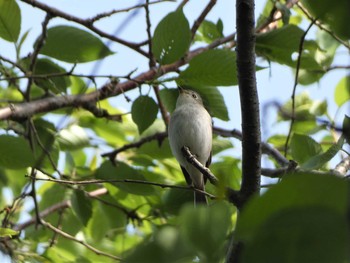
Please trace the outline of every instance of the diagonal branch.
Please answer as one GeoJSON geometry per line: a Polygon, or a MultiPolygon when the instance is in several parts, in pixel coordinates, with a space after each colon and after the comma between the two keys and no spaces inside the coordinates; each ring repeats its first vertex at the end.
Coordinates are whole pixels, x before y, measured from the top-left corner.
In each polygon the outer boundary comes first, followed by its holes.
{"type": "Polygon", "coordinates": [[[81,25],[89,29],[94,32],[100,36],[121,44],[128,47],[142,55],[147,57],[147,53],[140,48],[139,49],[139,44],[134,43],[124,40],[113,35],[107,33],[94,26],[92,21],[89,20],[91,19],[83,19],[70,14],[69,14],[57,9],[35,0],[21,0],[21,1],[31,5],[44,11],[48,14],[55,16],[60,17],[69,21],[71,21],[81,25]]]}
{"type": "Polygon", "coordinates": [[[79,243],[84,246],[88,249],[92,251],[98,255],[102,255],[115,260],[121,261],[123,259],[121,258],[102,251],[90,245],[84,241],[76,238],[58,228],[55,227],[49,223],[43,220],[42,223],[44,226],[50,229],[61,236],[65,238],[76,242],[79,243]]]}
{"type": "Polygon", "coordinates": [[[96,91],[87,94],[56,96],[19,104],[11,104],[8,106],[0,109],[0,120],[10,119],[15,120],[19,120],[27,118],[39,113],[44,113],[63,108],[70,107],[78,108],[90,103],[95,103],[100,100],[119,95],[127,91],[131,90],[148,81],[151,81],[157,77],[164,75],[170,72],[176,72],[182,66],[188,63],[192,58],[205,51],[216,47],[233,40],[234,38],[234,34],[233,34],[217,40],[206,46],[207,47],[198,48],[190,52],[187,57],[168,65],[161,66],[158,70],[154,69],[149,70],[140,74],[133,79],[124,82],[118,83],[111,82],[106,84],[96,91]]]}

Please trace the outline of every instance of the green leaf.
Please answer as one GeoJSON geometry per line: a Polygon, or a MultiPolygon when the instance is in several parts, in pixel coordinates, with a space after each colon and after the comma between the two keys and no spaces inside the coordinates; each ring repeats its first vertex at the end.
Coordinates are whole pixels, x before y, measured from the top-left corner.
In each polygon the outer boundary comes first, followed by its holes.
{"type": "Polygon", "coordinates": [[[219,202],[211,206],[201,206],[193,207],[193,205],[187,205],[181,212],[180,218],[181,222],[181,232],[190,247],[199,252],[198,254],[205,259],[204,262],[218,262],[222,257],[226,237],[230,230],[231,223],[232,209],[229,205],[223,202],[219,202]]]}
{"type": "Polygon", "coordinates": [[[139,245],[133,249],[132,253],[125,258],[125,262],[156,263],[162,263],[166,262],[169,263],[192,262],[195,255],[194,251],[192,251],[187,247],[185,245],[181,237],[177,228],[167,225],[156,230],[152,237],[146,237],[144,242],[139,245]]]}
{"type": "Polygon", "coordinates": [[[327,263],[332,262],[347,262],[348,258],[348,245],[350,245],[346,230],[348,227],[345,217],[330,208],[316,207],[311,206],[301,208],[287,209],[280,212],[273,216],[259,229],[254,238],[244,249],[243,258],[242,262],[298,262],[302,263],[317,262],[327,263]]]}
{"type": "MultiPolygon", "coordinates": [[[[264,57],[269,60],[277,62],[281,64],[285,64],[289,66],[294,68],[296,65],[296,58],[293,60],[292,55],[299,52],[299,47],[301,39],[304,33],[304,31],[294,25],[286,25],[284,27],[264,33],[258,35],[256,41],[256,50],[257,54],[264,57]]],[[[320,66],[315,59],[315,54],[318,48],[317,44],[312,41],[305,41],[301,61],[300,68],[304,69],[317,70],[323,70],[321,66],[320,66]]]]}
{"type": "Polygon", "coordinates": [[[106,161],[108,162],[104,162],[96,172],[96,178],[100,179],[115,180],[120,180],[121,182],[111,183],[116,187],[121,189],[129,193],[142,196],[155,194],[155,191],[153,187],[149,185],[140,183],[122,182],[125,180],[131,180],[146,181],[145,177],[136,170],[126,164],[122,162],[117,162],[114,167],[110,162],[106,161]]]}
{"type": "Polygon", "coordinates": [[[320,168],[334,157],[341,149],[344,142],[345,141],[341,138],[340,138],[337,143],[332,145],[326,152],[313,156],[306,162],[301,165],[302,168],[311,170],[312,169],[318,169],[320,168]]]}
{"type": "Polygon", "coordinates": [[[10,42],[16,42],[18,38],[20,33],[21,23],[21,14],[20,9],[16,1],[12,0],[0,0],[0,37],[10,42]]]}
{"type": "Polygon", "coordinates": [[[188,49],[190,45],[191,41],[191,33],[188,22],[186,18],[183,13],[182,9],[180,9],[175,12],[169,13],[157,26],[155,30],[154,35],[152,39],[152,51],[158,62],[163,65],[172,63],[184,56],[188,49]]]}
{"type": "Polygon", "coordinates": [[[41,141],[34,140],[33,155],[35,159],[35,163],[37,168],[39,167],[48,173],[52,173],[55,172],[55,165],[56,167],[58,162],[59,156],[59,150],[58,146],[56,142],[56,136],[55,138],[56,131],[55,126],[51,123],[42,119],[35,119],[34,123],[38,137],[41,141]]]}
{"type": "Polygon", "coordinates": [[[213,139],[212,150],[212,154],[214,155],[219,153],[225,150],[233,148],[233,144],[232,143],[229,139],[225,139],[218,137],[217,137],[213,139]]]}
{"type": "Polygon", "coordinates": [[[174,88],[172,89],[162,89],[160,92],[160,96],[162,101],[166,108],[168,112],[172,113],[175,109],[176,105],[176,101],[179,95],[179,93],[178,89],[174,89],[174,88]]]}
{"type": "Polygon", "coordinates": [[[236,227],[236,236],[237,240],[245,243],[242,262],[345,262],[348,258],[348,248],[350,244],[348,233],[347,214],[348,209],[349,183],[340,178],[326,175],[319,176],[305,174],[285,176],[282,182],[271,188],[260,197],[256,196],[244,209],[236,227]]]}
{"type": "Polygon", "coordinates": [[[181,72],[178,81],[177,79],[178,84],[183,85],[187,85],[194,86],[198,85],[213,86],[228,86],[237,85],[236,66],[236,56],[234,52],[227,50],[219,49],[214,50],[209,50],[200,54],[192,59],[189,63],[189,67],[185,70],[181,72]]]}
{"type": "MultiPolygon", "coordinates": [[[[165,211],[171,214],[176,215],[180,212],[180,210],[184,205],[188,203],[192,205],[193,207],[194,199],[194,195],[193,191],[173,188],[169,188],[171,189],[167,189],[162,197],[164,208],[165,211]]],[[[181,184],[180,186],[186,186],[185,184],[181,184]]]]}
{"type": "Polygon", "coordinates": [[[114,54],[103,43],[100,39],[93,35],[87,32],[80,29],[68,26],[57,26],[48,29],[45,44],[41,50],[40,53],[57,59],[63,61],[73,63],[80,63],[93,61],[98,60],[107,56],[114,54]]]}
{"type": "Polygon", "coordinates": [[[201,96],[203,100],[204,104],[212,117],[215,117],[224,121],[228,121],[229,119],[227,106],[226,105],[223,97],[221,93],[217,87],[206,86],[198,85],[199,86],[188,87],[198,92],[201,96]]]}
{"type": "Polygon", "coordinates": [[[139,96],[133,103],[131,110],[132,117],[133,121],[137,124],[138,128],[140,134],[148,128],[155,120],[157,116],[158,111],[158,107],[157,104],[151,97],[147,96],[139,96]]]}
{"type": "Polygon", "coordinates": [[[11,169],[18,169],[25,168],[29,166],[33,165],[34,161],[33,155],[30,147],[28,142],[24,139],[20,137],[16,137],[7,135],[0,135],[0,166],[11,169]]]}
{"type": "Polygon", "coordinates": [[[87,197],[85,193],[84,192],[80,190],[75,190],[71,198],[71,202],[73,210],[76,215],[85,227],[88,224],[89,220],[92,216],[92,206],[91,199],[87,197]]]}
{"type": "Polygon", "coordinates": [[[35,75],[41,75],[48,76],[45,78],[37,79],[35,80],[36,84],[40,87],[51,91],[56,94],[61,92],[66,93],[66,88],[70,85],[70,81],[69,77],[65,76],[55,77],[50,77],[50,75],[52,75],[66,73],[66,70],[55,63],[48,59],[38,59],[35,67],[34,74],[35,75]]]}
{"type": "Polygon", "coordinates": [[[299,163],[304,163],[314,156],[319,154],[322,152],[322,148],[315,140],[308,136],[296,133],[292,136],[290,148],[291,146],[291,152],[293,159],[299,163]]]}
{"type": "Polygon", "coordinates": [[[350,14],[350,2],[347,0],[338,0],[336,5],[332,0],[321,0],[317,1],[309,0],[301,0],[302,3],[307,9],[311,14],[314,17],[326,24],[330,25],[330,30],[345,40],[346,39],[350,39],[350,31],[347,25],[350,14]]]}
{"type": "Polygon", "coordinates": [[[350,76],[346,76],[340,80],[335,89],[334,98],[336,103],[339,107],[343,105],[345,103],[349,101],[350,101],[350,76]]]}
{"type": "Polygon", "coordinates": [[[69,127],[60,131],[57,137],[57,139],[59,143],[62,150],[66,151],[70,151],[80,149],[85,147],[89,145],[89,138],[87,134],[84,129],[77,125],[70,125],[69,127]]]}
{"type": "Polygon", "coordinates": [[[13,230],[9,228],[4,228],[0,227],[0,237],[3,238],[8,238],[6,237],[13,238],[11,237],[19,235],[20,232],[18,231],[13,230]]]}
{"type": "Polygon", "coordinates": [[[207,43],[210,43],[216,39],[223,37],[222,30],[222,21],[220,25],[220,22],[221,20],[218,21],[219,25],[217,25],[210,21],[204,20],[201,24],[198,30],[198,33],[195,39],[203,41],[207,43]],[[221,28],[221,32],[220,30],[221,28]]]}

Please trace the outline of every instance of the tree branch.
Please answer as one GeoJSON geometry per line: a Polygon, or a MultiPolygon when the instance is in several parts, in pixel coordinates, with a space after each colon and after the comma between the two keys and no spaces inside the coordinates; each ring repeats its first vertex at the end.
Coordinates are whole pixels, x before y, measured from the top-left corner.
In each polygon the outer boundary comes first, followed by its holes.
{"type": "Polygon", "coordinates": [[[242,121],[242,184],[240,192],[242,194],[243,202],[247,201],[252,195],[259,193],[260,183],[261,144],[259,106],[259,102],[256,84],[255,69],[255,39],[254,16],[254,0],[237,0],[236,4],[237,44],[237,71],[238,75],[242,121]]]}
{"type": "Polygon", "coordinates": [[[69,21],[71,21],[81,25],[89,29],[94,32],[100,36],[121,44],[128,47],[142,55],[147,57],[147,53],[146,52],[139,48],[139,44],[129,42],[115,36],[107,33],[101,30],[94,26],[90,19],[83,19],[70,14],[68,14],[55,8],[49,6],[43,3],[33,0],[21,0],[21,1],[31,5],[44,11],[48,14],[55,16],[60,17],[69,21]]]}
{"type": "Polygon", "coordinates": [[[10,119],[17,120],[25,119],[39,113],[44,113],[63,108],[70,107],[78,108],[90,103],[95,103],[100,100],[119,95],[127,91],[131,90],[148,81],[151,81],[155,78],[170,72],[176,72],[182,66],[188,63],[192,58],[205,51],[216,47],[222,44],[232,41],[234,38],[234,34],[217,40],[206,46],[207,47],[198,48],[190,52],[185,58],[171,64],[162,66],[158,70],[152,69],[140,74],[134,78],[124,82],[118,83],[111,82],[106,84],[96,91],[87,94],[69,95],[50,97],[16,105],[12,104],[6,107],[0,109],[0,120],[10,119]]]}
{"type": "Polygon", "coordinates": [[[288,134],[286,140],[284,150],[284,155],[287,156],[289,143],[291,136],[293,128],[294,123],[296,119],[295,112],[296,103],[295,100],[296,88],[298,84],[299,74],[301,64],[302,54],[305,38],[307,34],[311,28],[314,24],[316,20],[312,20],[312,21],[302,36],[300,40],[296,68],[295,78],[291,97],[292,102],[292,106],[291,121],[288,134]]]}
{"type": "MultiPolygon", "coordinates": [[[[242,204],[238,209],[241,210],[247,201],[254,195],[259,193],[260,189],[261,159],[261,139],[260,124],[259,101],[256,84],[255,65],[255,49],[254,0],[237,0],[236,3],[237,53],[237,73],[239,86],[242,126],[242,182],[239,194],[241,198],[242,204]]],[[[227,263],[239,262],[243,246],[243,243],[235,241],[232,235],[226,259],[227,263]]]]}
{"type": "Polygon", "coordinates": [[[43,220],[42,219],[42,224],[56,233],[65,238],[76,242],[79,243],[84,246],[88,249],[92,251],[98,255],[102,255],[110,258],[116,260],[121,261],[122,259],[122,258],[115,256],[97,249],[89,244],[82,240],[80,240],[59,229],[55,227],[49,223],[43,220]]]}

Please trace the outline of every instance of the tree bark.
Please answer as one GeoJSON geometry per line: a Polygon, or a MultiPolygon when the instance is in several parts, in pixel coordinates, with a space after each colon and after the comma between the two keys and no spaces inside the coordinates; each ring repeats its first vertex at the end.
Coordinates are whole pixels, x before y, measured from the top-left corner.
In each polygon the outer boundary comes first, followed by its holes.
{"type": "MultiPolygon", "coordinates": [[[[238,208],[241,212],[247,201],[254,195],[259,193],[260,189],[261,157],[261,143],[260,122],[259,101],[256,82],[255,69],[255,33],[254,0],[236,0],[236,16],[237,38],[237,75],[238,75],[242,123],[242,185],[239,193],[241,204],[238,208]]],[[[234,239],[233,235],[230,245],[226,260],[229,263],[235,263],[240,262],[242,251],[244,244],[234,239]]]]}

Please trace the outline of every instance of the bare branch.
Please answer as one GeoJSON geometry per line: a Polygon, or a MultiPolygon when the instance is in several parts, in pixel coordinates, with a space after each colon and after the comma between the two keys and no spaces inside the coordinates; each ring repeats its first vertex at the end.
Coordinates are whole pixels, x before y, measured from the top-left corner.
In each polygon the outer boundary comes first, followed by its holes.
{"type": "MultiPolygon", "coordinates": [[[[35,69],[37,58],[39,54],[40,51],[44,45],[45,40],[47,36],[47,30],[48,24],[52,17],[50,14],[46,14],[46,16],[42,24],[42,32],[38,40],[35,45],[34,51],[30,57],[30,64],[28,70],[29,74],[33,73],[35,69]]],[[[28,80],[27,87],[25,92],[25,96],[27,101],[30,101],[30,98],[31,88],[33,80],[29,78],[28,80]]]]}
{"type": "MultiPolygon", "coordinates": [[[[269,144],[265,142],[261,142],[261,148],[263,153],[268,155],[275,159],[281,166],[286,166],[289,164],[289,160],[286,159],[278,150],[274,148],[269,144]]],[[[213,131],[214,133],[223,137],[232,137],[238,139],[238,140],[242,140],[242,132],[238,130],[235,129],[231,130],[227,130],[217,127],[213,127],[213,131]]]]}
{"type": "Polygon", "coordinates": [[[104,18],[109,17],[115,14],[124,12],[128,12],[132,10],[144,7],[155,4],[157,4],[165,2],[175,2],[175,0],[157,0],[159,1],[149,2],[144,4],[140,4],[130,7],[122,9],[114,9],[110,11],[98,14],[95,16],[89,19],[90,23],[94,23],[99,20],[104,18]]]}
{"type": "Polygon", "coordinates": [[[316,21],[317,20],[312,20],[312,21],[302,36],[300,40],[299,47],[298,56],[297,60],[295,77],[294,84],[291,97],[292,102],[292,106],[291,121],[288,134],[286,140],[284,150],[284,155],[287,156],[288,149],[289,143],[293,128],[294,123],[296,119],[295,112],[296,103],[295,100],[296,88],[298,84],[299,74],[302,56],[302,54],[305,38],[307,34],[316,21]]]}
{"type": "Polygon", "coordinates": [[[215,5],[217,1],[218,0],[210,0],[210,1],[200,15],[196,20],[193,25],[191,29],[192,39],[193,39],[196,33],[196,32],[205,18],[215,5]]]}
{"type": "MultiPolygon", "coordinates": [[[[201,164],[196,158],[190,151],[188,147],[185,146],[181,149],[183,154],[187,161],[200,171],[210,182],[212,184],[216,186],[220,185],[219,184],[219,181],[215,176],[210,170],[210,169],[201,164]]],[[[236,206],[239,207],[242,205],[242,201],[241,196],[240,196],[238,191],[236,191],[229,187],[226,187],[226,196],[228,200],[229,201],[236,206]]]]}
{"type": "Polygon", "coordinates": [[[69,21],[71,21],[84,26],[102,37],[104,37],[128,47],[142,55],[147,57],[147,53],[141,49],[139,48],[139,44],[134,43],[126,41],[113,35],[107,33],[101,30],[94,26],[92,22],[88,19],[83,19],[70,14],[68,14],[55,8],[49,6],[43,3],[33,0],[21,0],[21,1],[31,5],[44,11],[48,14],[55,16],[60,17],[69,21]]]}
{"type": "Polygon", "coordinates": [[[14,105],[13,103],[6,107],[0,109],[0,120],[11,119],[13,120],[24,119],[39,113],[43,113],[58,109],[69,107],[73,107],[76,108],[84,106],[86,104],[94,103],[100,100],[119,95],[125,92],[133,89],[137,87],[141,84],[147,81],[151,81],[155,78],[170,72],[176,72],[181,66],[186,64],[195,56],[205,51],[216,47],[222,44],[232,41],[235,35],[233,34],[217,40],[208,45],[208,46],[196,49],[188,54],[185,58],[171,64],[162,66],[158,70],[152,69],[140,74],[134,78],[125,82],[117,83],[112,82],[106,84],[96,91],[87,94],[75,95],[69,95],[50,97],[34,101],[14,105]]]}
{"type": "Polygon", "coordinates": [[[315,24],[322,30],[326,32],[336,40],[348,49],[350,49],[350,44],[338,37],[334,32],[330,30],[325,26],[322,25],[322,23],[318,21],[314,18],[312,16],[304,6],[298,1],[296,1],[296,4],[300,9],[308,18],[311,21],[315,21],[315,24]]]}
{"type": "Polygon", "coordinates": [[[342,160],[339,164],[337,164],[334,170],[335,171],[343,176],[347,175],[346,174],[350,169],[350,156],[347,157],[343,159],[342,160]]]}
{"type": "Polygon", "coordinates": [[[108,157],[113,163],[118,153],[119,154],[121,152],[128,150],[128,149],[137,148],[141,147],[144,143],[150,142],[154,140],[157,140],[160,145],[167,136],[167,132],[165,131],[163,132],[155,133],[155,134],[145,137],[136,142],[124,145],[124,146],[115,150],[111,152],[102,154],[101,156],[104,157],[108,157]]]}
{"type": "Polygon", "coordinates": [[[102,255],[110,258],[116,260],[121,261],[122,259],[122,258],[115,256],[99,250],[82,240],[80,240],[61,230],[55,227],[49,223],[43,220],[42,219],[42,224],[56,233],[65,238],[76,242],[79,243],[84,246],[88,249],[92,251],[98,255],[102,255]]]}

